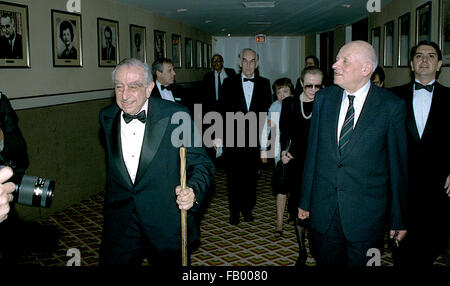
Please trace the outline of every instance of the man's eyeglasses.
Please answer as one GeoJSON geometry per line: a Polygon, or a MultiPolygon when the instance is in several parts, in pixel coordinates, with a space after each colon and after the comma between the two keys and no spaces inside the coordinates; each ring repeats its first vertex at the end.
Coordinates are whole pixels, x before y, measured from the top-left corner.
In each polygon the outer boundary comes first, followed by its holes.
{"type": "Polygon", "coordinates": [[[211,63],[219,63],[223,61],[219,59],[215,59],[211,61],[213,62],[211,63]]]}
{"type": "Polygon", "coordinates": [[[317,90],[321,89],[322,87],[322,85],[317,85],[307,84],[309,85],[304,85],[305,90],[306,89],[310,89],[315,88],[317,90]]]}

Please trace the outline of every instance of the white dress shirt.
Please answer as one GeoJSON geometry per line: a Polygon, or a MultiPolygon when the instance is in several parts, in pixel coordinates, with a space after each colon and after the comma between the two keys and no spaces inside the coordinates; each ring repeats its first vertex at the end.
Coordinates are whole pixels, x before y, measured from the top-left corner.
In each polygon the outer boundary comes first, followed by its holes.
{"type": "Polygon", "coordinates": [[[349,93],[345,90],[344,90],[342,98],[340,111],[338,125],[337,135],[338,145],[339,143],[340,133],[345,119],[349,104],[348,94],[355,96],[353,103],[354,111],[354,127],[355,127],[360,114],[367,96],[368,92],[370,88],[370,80],[364,86],[354,93],[349,93]]]}
{"type": "Polygon", "coordinates": [[[279,124],[282,106],[282,103],[277,100],[270,106],[267,116],[266,121],[263,128],[261,136],[261,141],[260,145],[262,150],[268,150],[272,151],[268,154],[268,159],[273,157],[275,161],[275,166],[280,159],[280,133],[279,124]],[[269,120],[276,125],[275,146],[268,146],[269,140],[269,136],[271,132],[271,126],[267,125],[269,120]]]}
{"type": "MultiPolygon", "coordinates": [[[[121,119],[121,145],[123,157],[127,170],[132,181],[134,184],[136,176],[139,163],[142,146],[144,137],[145,129],[145,124],[138,120],[134,119],[127,124],[123,118],[123,110],[120,115],[121,119]]],[[[145,110],[147,116],[148,114],[148,98],[140,111],[145,110]]]]}
{"type": "Polygon", "coordinates": [[[161,87],[161,82],[160,84],[158,80],[155,80],[156,84],[157,87],[161,95],[161,98],[170,101],[175,102],[175,99],[171,91],[167,89],[162,90],[161,87]]]}
{"type": "MultiPolygon", "coordinates": [[[[413,93],[413,108],[416,125],[421,138],[423,133],[427,120],[431,106],[433,94],[433,92],[429,92],[425,89],[415,90],[414,88],[413,93]]],[[[429,85],[432,84],[436,81],[434,80],[427,84],[429,85]]],[[[417,79],[416,82],[420,82],[417,79]]],[[[433,90],[434,92],[434,87],[433,90]]]]}
{"type": "MultiPolygon", "coordinates": [[[[214,73],[215,83],[216,99],[217,101],[218,99],[218,81],[217,79],[219,74],[215,69],[214,73]]],[[[222,87],[224,80],[228,77],[226,73],[224,67],[220,73],[220,77],[221,85],[222,87]]]]}
{"type": "MultiPolygon", "coordinates": [[[[252,98],[254,83],[251,81],[245,81],[244,83],[244,78],[246,78],[242,73],[241,77],[243,89],[245,97],[246,104],[247,106],[247,110],[249,110],[252,98]]],[[[254,78],[253,76],[252,78],[254,78]]]]}

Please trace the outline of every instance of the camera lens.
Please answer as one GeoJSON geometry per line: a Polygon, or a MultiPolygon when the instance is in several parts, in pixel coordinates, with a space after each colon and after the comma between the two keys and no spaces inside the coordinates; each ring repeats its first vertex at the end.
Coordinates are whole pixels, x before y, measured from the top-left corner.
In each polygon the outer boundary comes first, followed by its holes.
{"type": "Polygon", "coordinates": [[[46,178],[24,175],[20,183],[16,185],[17,195],[17,202],[20,204],[37,207],[46,208],[50,207],[54,193],[55,183],[54,181],[46,178]]]}

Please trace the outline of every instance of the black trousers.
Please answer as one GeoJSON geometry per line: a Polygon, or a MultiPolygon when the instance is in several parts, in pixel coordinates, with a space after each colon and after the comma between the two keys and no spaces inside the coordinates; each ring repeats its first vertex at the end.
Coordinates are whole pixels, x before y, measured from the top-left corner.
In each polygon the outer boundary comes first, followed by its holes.
{"type": "Polygon", "coordinates": [[[367,262],[371,257],[367,257],[367,251],[371,248],[375,248],[378,246],[379,238],[376,238],[372,241],[365,241],[351,242],[346,239],[342,227],[338,207],[337,207],[331,223],[327,232],[323,234],[313,230],[313,252],[318,266],[366,266],[367,262]]]}
{"type": "Polygon", "coordinates": [[[225,164],[227,179],[227,187],[229,203],[230,213],[231,218],[239,219],[240,213],[242,213],[244,217],[250,216],[256,204],[256,192],[258,175],[259,159],[259,148],[232,148],[232,150],[226,150],[224,154],[225,158],[225,164]]]}
{"type": "MultiPolygon", "coordinates": [[[[167,250],[156,249],[152,244],[143,231],[140,217],[135,208],[132,215],[127,229],[121,239],[113,245],[108,247],[102,246],[102,250],[100,256],[100,266],[118,266],[120,265],[137,267],[142,265],[143,259],[147,258],[151,266],[162,267],[176,267],[181,266],[182,260],[181,249],[167,250]]],[[[190,265],[190,255],[188,255],[188,265],[190,265]]]]}

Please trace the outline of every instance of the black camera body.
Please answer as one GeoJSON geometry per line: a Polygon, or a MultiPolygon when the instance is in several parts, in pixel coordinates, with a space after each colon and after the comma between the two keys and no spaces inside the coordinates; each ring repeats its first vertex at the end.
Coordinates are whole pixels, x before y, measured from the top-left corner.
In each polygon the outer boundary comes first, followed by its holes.
{"type": "MultiPolygon", "coordinates": [[[[26,175],[14,175],[9,181],[15,183],[14,199],[17,203],[28,206],[38,207],[45,208],[49,208],[52,202],[53,196],[54,196],[55,182],[54,180],[48,179],[42,177],[38,177],[26,175]]],[[[14,167],[4,163],[5,162],[0,162],[0,170],[6,166],[10,166],[14,171],[14,167]]]]}

